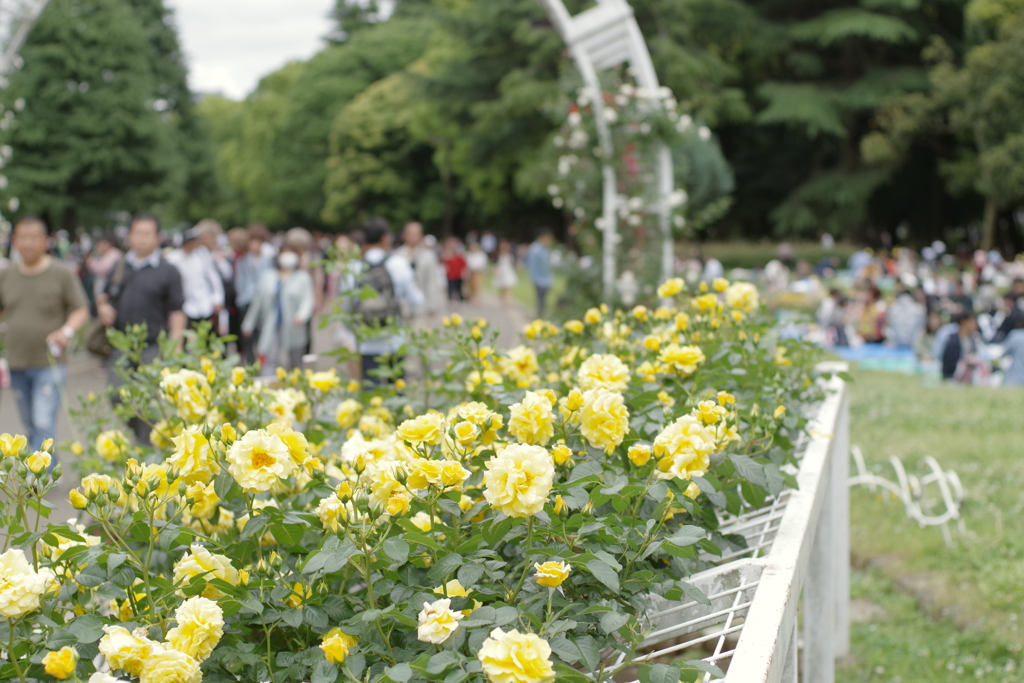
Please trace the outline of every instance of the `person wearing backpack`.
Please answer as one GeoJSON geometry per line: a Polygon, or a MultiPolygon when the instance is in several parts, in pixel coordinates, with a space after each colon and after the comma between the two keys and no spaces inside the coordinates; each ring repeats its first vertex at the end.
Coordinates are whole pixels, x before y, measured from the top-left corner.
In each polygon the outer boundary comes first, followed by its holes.
{"type": "MultiPolygon", "coordinates": [[[[354,291],[358,294],[351,299],[351,310],[362,323],[371,327],[382,327],[387,324],[404,326],[406,318],[424,305],[424,296],[417,286],[412,266],[403,256],[391,253],[391,240],[388,223],[384,218],[370,218],[361,228],[365,236],[359,274],[355,280],[354,291]],[[378,295],[366,298],[357,295],[365,288],[373,289],[378,295]]],[[[386,383],[388,379],[378,377],[374,370],[383,365],[396,366],[401,360],[400,353],[405,340],[402,329],[359,338],[362,377],[376,384],[386,383]]]]}

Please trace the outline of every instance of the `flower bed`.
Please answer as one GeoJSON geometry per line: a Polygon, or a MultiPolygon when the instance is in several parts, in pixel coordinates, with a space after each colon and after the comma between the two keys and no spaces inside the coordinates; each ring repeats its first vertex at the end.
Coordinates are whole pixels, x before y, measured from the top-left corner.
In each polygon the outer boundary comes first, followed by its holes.
{"type": "MultiPolygon", "coordinates": [[[[413,681],[528,683],[609,679],[629,667],[653,628],[645,616],[653,598],[706,600],[688,578],[747,548],[747,539],[721,522],[764,506],[795,481],[783,470],[806,423],[798,408],[820,399],[813,347],[777,338],[752,286],[722,281],[692,297],[673,279],[658,292],[675,305],[613,312],[598,308],[560,328],[538,320],[525,328],[523,346],[497,352],[486,323],[447,319],[442,330],[417,332],[409,346],[439,371],[375,388],[341,380],[335,373],[281,373],[274,384],[255,381],[253,369],[232,368],[221,341],[199,334],[181,354],[168,347],[157,362],[126,372],[116,412],[152,424],[152,447],[133,446],[109,415],[105,397],[90,397],[81,412],[90,440],[72,446],[89,473],[70,497],[82,521],[34,527],[31,519],[60,469],[46,473],[50,452],[33,454],[12,436],[3,441],[8,538],[0,563],[0,641],[8,644],[0,678],[18,680],[65,678],[173,683],[208,681],[408,682],[413,681]]],[[[639,664],[642,683],[695,679],[714,666],[697,660],[639,664]]],[[[137,339],[116,337],[128,360],[138,355],[137,339]]]]}

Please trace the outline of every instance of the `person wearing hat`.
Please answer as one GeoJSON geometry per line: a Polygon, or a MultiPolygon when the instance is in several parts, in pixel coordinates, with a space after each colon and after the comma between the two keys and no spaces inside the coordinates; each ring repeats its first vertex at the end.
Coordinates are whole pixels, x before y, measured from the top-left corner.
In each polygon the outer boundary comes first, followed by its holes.
{"type": "Polygon", "coordinates": [[[181,247],[172,251],[167,257],[167,261],[176,267],[181,274],[184,302],[182,309],[189,321],[189,326],[193,327],[204,321],[211,321],[216,325],[215,317],[224,306],[224,293],[223,282],[210,252],[202,243],[203,232],[197,228],[191,228],[183,233],[181,247]]]}

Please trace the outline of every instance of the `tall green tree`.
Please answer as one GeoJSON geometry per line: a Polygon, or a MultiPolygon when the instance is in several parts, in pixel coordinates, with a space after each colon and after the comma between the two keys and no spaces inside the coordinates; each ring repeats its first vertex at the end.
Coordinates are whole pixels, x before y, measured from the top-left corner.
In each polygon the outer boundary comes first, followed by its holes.
{"type": "Polygon", "coordinates": [[[148,56],[155,83],[153,95],[154,107],[173,131],[175,153],[178,157],[173,203],[174,212],[182,218],[193,221],[201,218],[206,205],[215,200],[221,190],[217,182],[212,149],[207,130],[197,112],[188,83],[188,72],[181,49],[173,14],[166,6],[164,0],[127,0],[142,24],[149,45],[148,56]]]}
{"type": "Polygon", "coordinates": [[[68,229],[110,222],[110,211],[147,209],[170,200],[176,172],[174,136],[152,104],[156,85],[151,61],[139,57],[151,53],[146,30],[130,5],[120,0],[51,0],[23,48],[24,67],[12,76],[10,86],[2,95],[6,108],[23,105],[8,136],[14,154],[5,171],[11,180],[5,193],[20,200],[21,210],[44,214],[53,225],[68,229]]]}
{"type": "MultiPolygon", "coordinates": [[[[974,0],[965,7],[969,45],[963,53],[937,38],[925,53],[934,64],[929,73],[930,87],[927,91],[894,98],[886,102],[878,111],[879,129],[863,140],[864,157],[883,167],[905,160],[915,145],[928,144],[937,151],[938,167],[950,191],[956,194],[977,194],[984,198],[980,246],[987,250],[996,245],[997,223],[1000,214],[1024,203],[1024,116],[1024,34],[1024,3],[1004,0],[974,0]]],[[[1021,237],[1017,234],[1014,241],[1019,245],[1021,237]]]]}

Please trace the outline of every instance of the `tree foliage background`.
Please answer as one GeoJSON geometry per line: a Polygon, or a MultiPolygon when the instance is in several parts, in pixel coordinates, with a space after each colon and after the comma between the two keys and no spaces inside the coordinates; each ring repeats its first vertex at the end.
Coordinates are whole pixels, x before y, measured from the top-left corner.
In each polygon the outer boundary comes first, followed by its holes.
{"type": "MultiPolygon", "coordinates": [[[[156,206],[168,216],[185,221],[209,214],[231,225],[259,221],[272,225],[348,230],[377,213],[397,222],[417,218],[439,234],[489,228],[524,237],[542,223],[566,230],[572,218],[552,208],[546,188],[553,172],[547,150],[574,78],[564,47],[535,0],[399,0],[385,17],[378,2],[338,0],[332,14],[336,25],[315,57],[268,74],[243,102],[207,95],[196,104],[189,98],[176,35],[161,0],[53,0],[24,50],[25,64],[4,96],[7,108],[23,97],[26,104],[11,132],[8,195],[66,225],[108,221],[111,211],[156,206]]],[[[632,0],[636,16],[647,39],[660,78],[699,122],[715,131],[714,144],[699,150],[675,150],[692,197],[731,200],[731,210],[703,234],[714,238],[814,236],[823,232],[860,241],[877,241],[886,232],[910,244],[968,236],[985,243],[1024,249],[1016,210],[1024,200],[1024,123],[1020,70],[1024,53],[1024,1],[1013,0],[632,0]]],[[[570,11],[580,12],[592,2],[569,0],[570,11]]]]}

